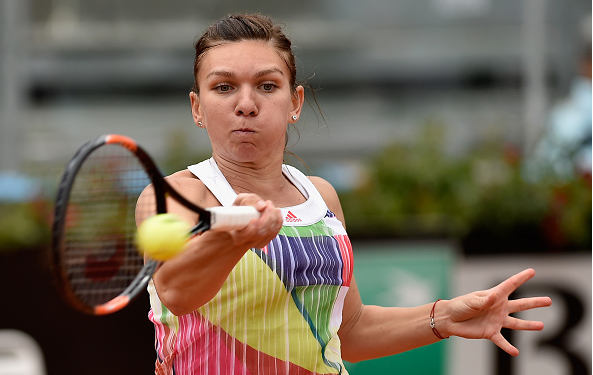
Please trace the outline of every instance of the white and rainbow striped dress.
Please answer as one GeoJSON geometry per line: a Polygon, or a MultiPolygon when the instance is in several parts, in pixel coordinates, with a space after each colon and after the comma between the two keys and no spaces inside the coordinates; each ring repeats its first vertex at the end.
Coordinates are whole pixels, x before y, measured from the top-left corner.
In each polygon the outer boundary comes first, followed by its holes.
{"type": "MultiPolygon", "coordinates": [[[[351,281],[353,269],[352,247],[342,224],[328,208],[320,194],[308,178],[295,168],[283,165],[283,173],[307,198],[306,203],[281,209],[284,218],[284,224],[278,236],[262,249],[250,249],[236,265],[218,294],[209,302],[190,314],[182,316],[172,315],[159,299],[153,284],[149,285],[151,308],[149,319],[155,324],[155,344],[157,353],[156,374],[196,375],[201,374],[308,374],[347,374],[341,358],[340,343],[337,333],[341,323],[343,303],[351,281]]],[[[237,196],[211,158],[201,163],[188,167],[213,193],[224,206],[232,204],[237,196]]]]}

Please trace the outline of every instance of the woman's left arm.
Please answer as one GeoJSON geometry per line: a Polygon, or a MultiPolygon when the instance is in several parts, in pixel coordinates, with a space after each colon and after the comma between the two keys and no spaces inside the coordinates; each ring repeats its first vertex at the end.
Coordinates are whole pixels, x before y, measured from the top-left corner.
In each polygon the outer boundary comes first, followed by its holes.
{"type": "Polygon", "coordinates": [[[338,333],[340,340],[343,359],[351,362],[355,362],[392,355],[433,343],[439,340],[433,333],[430,327],[430,312],[432,305],[428,304],[423,306],[406,308],[398,307],[385,307],[362,304],[355,278],[353,278],[344,303],[342,324],[338,333]]]}
{"type": "Polygon", "coordinates": [[[353,362],[386,356],[395,354],[439,341],[438,337],[433,333],[430,323],[431,310],[434,306],[434,326],[442,337],[457,336],[470,339],[488,339],[512,356],[517,356],[520,352],[501,335],[501,328],[535,331],[543,330],[543,322],[523,320],[510,316],[511,314],[536,308],[550,306],[552,302],[549,297],[534,297],[509,300],[509,295],[520,286],[535,275],[534,269],[528,269],[514,275],[491,289],[471,293],[454,298],[411,308],[383,307],[362,304],[355,280],[351,285],[344,304],[342,325],[339,332],[342,348],[343,359],[353,362]]]}
{"type": "MultiPolygon", "coordinates": [[[[345,360],[353,362],[392,355],[436,342],[440,340],[433,331],[431,325],[431,312],[434,307],[434,326],[442,337],[457,336],[472,339],[489,339],[509,354],[515,356],[520,352],[504,338],[500,332],[502,328],[521,330],[543,330],[543,322],[522,320],[509,315],[514,313],[551,305],[552,301],[549,297],[537,297],[509,300],[510,294],[535,275],[534,269],[527,269],[510,277],[498,285],[488,290],[474,292],[451,299],[416,307],[407,308],[364,305],[361,300],[355,278],[353,278],[344,303],[342,324],[338,333],[341,341],[342,355],[345,360]]],[[[311,179],[322,195],[329,209],[344,223],[344,217],[339,199],[333,187],[323,179],[313,177],[311,179]]]]}

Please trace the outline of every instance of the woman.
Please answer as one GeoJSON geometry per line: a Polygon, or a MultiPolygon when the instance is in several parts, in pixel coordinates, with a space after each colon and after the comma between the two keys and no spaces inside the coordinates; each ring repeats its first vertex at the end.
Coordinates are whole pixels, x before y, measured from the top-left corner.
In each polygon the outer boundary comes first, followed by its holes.
{"type": "MultiPolygon", "coordinates": [[[[149,288],[151,299],[150,319],[155,323],[157,355],[156,372],[160,374],[346,374],[342,360],[357,361],[395,354],[453,336],[489,339],[511,355],[518,355],[518,350],[506,341],[500,333],[501,328],[541,331],[543,323],[512,318],[508,314],[552,304],[548,297],[531,298],[509,301],[507,296],[535,274],[533,270],[523,271],[492,289],[414,308],[387,308],[363,305],[352,272],[352,249],[344,228],[344,218],[337,194],[329,183],[318,177],[306,177],[296,169],[283,164],[287,125],[298,121],[304,101],[304,89],[295,82],[296,70],[290,42],[269,18],[259,15],[235,15],[223,19],[210,27],[196,43],[194,70],[195,83],[190,95],[193,120],[207,132],[212,144],[212,158],[169,176],[168,181],[188,198],[201,206],[252,205],[262,214],[244,229],[229,232],[209,231],[191,240],[182,254],[163,263],[154,276],[149,288]]],[[[170,210],[192,223],[196,222],[196,214],[170,201],[170,210]]]]}

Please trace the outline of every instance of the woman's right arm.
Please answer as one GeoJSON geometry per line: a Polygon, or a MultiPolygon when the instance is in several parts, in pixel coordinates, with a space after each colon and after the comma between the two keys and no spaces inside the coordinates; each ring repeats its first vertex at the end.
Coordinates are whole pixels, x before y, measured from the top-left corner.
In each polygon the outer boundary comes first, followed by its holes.
{"type": "MultiPolygon", "coordinates": [[[[248,249],[255,247],[260,248],[266,245],[276,236],[282,225],[282,217],[279,210],[273,206],[271,202],[264,201],[254,194],[240,194],[235,201],[234,205],[252,205],[261,213],[260,219],[252,219],[248,226],[241,230],[225,231],[207,231],[189,240],[183,252],[173,258],[163,262],[153,276],[153,281],[160,300],[173,314],[178,315],[188,314],[208,302],[218,293],[231,271],[248,249]]],[[[168,212],[175,213],[193,225],[197,222],[197,215],[171,199],[167,202],[168,212]]],[[[175,178],[168,181],[185,196],[194,198],[196,204],[205,207],[215,205],[207,199],[195,198],[205,196],[198,191],[189,194],[179,187],[188,184],[180,184],[175,178]]],[[[150,199],[151,191],[147,190],[140,198],[139,205],[143,199],[150,199]]],[[[201,184],[192,184],[199,190],[201,184]]],[[[145,219],[138,217],[138,224],[145,219]]]]}

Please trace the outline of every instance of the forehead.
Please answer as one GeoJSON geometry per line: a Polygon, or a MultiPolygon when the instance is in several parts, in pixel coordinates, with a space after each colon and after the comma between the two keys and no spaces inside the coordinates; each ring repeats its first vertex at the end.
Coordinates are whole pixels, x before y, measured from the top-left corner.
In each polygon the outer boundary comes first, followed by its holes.
{"type": "Polygon", "coordinates": [[[245,72],[249,70],[276,69],[282,71],[285,76],[289,77],[290,73],[286,63],[282,58],[277,49],[270,43],[263,41],[244,40],[236,42],[226,42],[210,49],[203,56],[199,73],[199,76],[205,77],[211,72],[217,70],[229,71],[233,73],[238,72],[245,72]]]}

